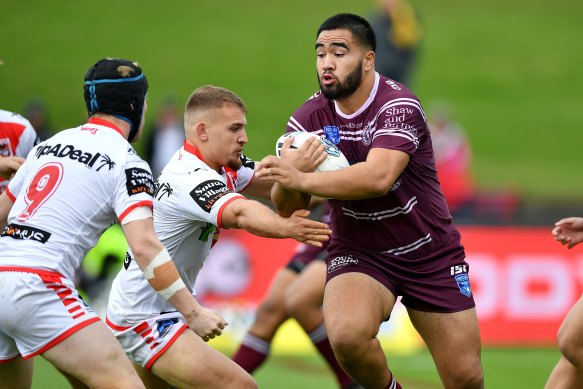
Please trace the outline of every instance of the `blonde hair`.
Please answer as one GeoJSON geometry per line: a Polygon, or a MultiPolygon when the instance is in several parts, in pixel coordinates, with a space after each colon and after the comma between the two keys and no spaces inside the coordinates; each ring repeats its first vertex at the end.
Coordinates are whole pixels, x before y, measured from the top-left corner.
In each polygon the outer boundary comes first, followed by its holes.
{"type": "Polygon", "coordinates": [[[187,101],[185,108],[184,119],[186,129],[190,126],[195,119],[196,115],[211,109],[217,109],[228,103],[236,105],[247,115],[247,109],[240,97],[228,89],[211,85],[205,85],[194,90],[187,101]]]}

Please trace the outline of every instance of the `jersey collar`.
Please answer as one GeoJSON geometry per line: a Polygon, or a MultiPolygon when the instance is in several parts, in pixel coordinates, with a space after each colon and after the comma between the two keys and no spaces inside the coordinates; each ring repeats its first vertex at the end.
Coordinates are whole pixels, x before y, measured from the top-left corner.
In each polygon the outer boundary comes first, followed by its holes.
{"type": "Polygon", "coordinates": [[[125,138],[121,129],[111,122],[108,121],[104,119],[98,118],[90,118],[88,122],[89,124],[93,124],[107,127],[117,132],[123,137],[125,138]]]}
{"type": "Polygon", "coordinates": [[[203,158],[201,154],[199,149],[195,146],[194,145],[189,143],[185,140],[184,143],[184,150],[189,153],[192,154],[202,161],[206,163],[203,158]]]}
{"type": "Polygon", "coordinates": [[[367,109],[371,105],[375,98],[379,87],[380,76],[378,72],[375,72],[375,79],[374,84],[369,96],[365,102],[357,111],[352,114],[348,115],[343,113],[338,106],[337,102],[334,99],[334,104],[336,113],[340,116],[346,119],[351,119],[357,116],[367,109]]]}
{"type": "MultiPolygon", "coordinates": [[[[210,167],[206,161],[204,159],[198,148],[192,144],[188,143],[185,139],[184,143],[184,147],[183,145],[184,151],[195,156],[204,163],[208,166],[210,167]]],[[[218,171],[221,175],[222,174],[229,168],[225,167],[221,167],[218,171]]]]}

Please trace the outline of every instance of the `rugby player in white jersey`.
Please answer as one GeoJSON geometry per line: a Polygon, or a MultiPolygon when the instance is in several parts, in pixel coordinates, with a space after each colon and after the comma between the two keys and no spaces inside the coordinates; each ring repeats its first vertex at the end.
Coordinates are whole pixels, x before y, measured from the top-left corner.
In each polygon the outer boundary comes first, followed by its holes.
{"type": "Polygon", "coordinates": [[[0,223],[8,223],[0,238],[0,388],[29,388],[32,382],[33,356],[41,355],[65,375],[74,387],[110,388],[145,388],[119,344],[99,317],[82,301],[71,280],[88,250],[96,244],[101,233],[113,223],[119,220],[138,264],[151,288],[183,314],[189,324],[193,325],[200,312],[192,296],[183,283],[168,253],[155,234],[152,221],[153,182],[149,167],[136,153],[129,143],[139,139],[143,127],[148,85],[141,68],[130,61],[118,59],[104,59],[91,66],[85,77],[84,93],[90,120],[82,126],[62,131],[33,149],[0,198],[0,223]]]}
{"type": "MultiPolygon", "coordinates": [[[[221,228],[239,228],[264,237],[283,238],[290,237],[302,242],[321,247],[323,242],[327,241],[331,232],[326,224],[308,219],[309,210],[298,210],[288,218],[280,217],[267,207],[238,193],[269,195],[272,183],[254,179],[254,163],[243,156],[243,148],[247,142],[246,125],[246,107],[239,97],[229,90],[213,86],[204,86],[194,91],[185,106],[185,145],[176,152],[161,173],[156,184],[154,208],[154,225],[159,238],[168,249],[182,278],[192,292],[196,277],[214,242],[218,237],[221,228]]],[[[169,385],[182,388],[243,388],[256,387],[252,377],[234,362],[204,342],[221,334],[227,324],[224,319],[212,310],[199,307],[200,314],[195,322],[187,323],[181,313],[154,292],[135,263],[133,249],[113,283],[107,313],[107,322],[131,359],[148,388],[165,388],[169,385]],[[192,331],[186,330],[189,323],[192,331]]],[[[324,147],[315,146],[312,151],[314,158],[296,162],[299,166],[308,163],[305,169],[314,169],[325,157],[324,147]]]]}

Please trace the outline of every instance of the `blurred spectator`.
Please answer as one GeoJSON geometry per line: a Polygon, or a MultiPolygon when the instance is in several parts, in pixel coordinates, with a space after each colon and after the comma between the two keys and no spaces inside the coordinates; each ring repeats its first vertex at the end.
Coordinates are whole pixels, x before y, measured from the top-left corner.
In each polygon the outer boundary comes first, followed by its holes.
{"type": "Polygon", "coordinates": [[[471,172],[471,149],[462,126],[453,119],[450,108],[446,103],[434,103],[429,111],[428,120],[433,146],[438,176],[451,213],[457,220],[462,222],[499,223],[507,222],[516,217],[520,201],[520,197],[515,189],[510,187],[506,188],[490,189],[479,188],[474,179],[471,172]]]}
{"type": "Polygon", "coordinates": [[[49,138],[52,134],[51,128],[48,116],[47,108],[45,103],[40,99],[35,98],[29,101],[26,105],[24,109],[24,116],[29,120],[36,132],[40,140],[43,141],[49,138]]]}
{"type": "Polygon", "coordinates": [[[175,96],[167,96],[163,101],[161,106],[157,114],[153,128],[151,129],[147,144],[147,154],[146,158],[151,168],[153,176],[156,179],[173,154],[182,147],[184,140],[184,134],[182,113],[182,109],[178,106],[175,96]]]}
{"type": "Polygon", "coordinates": [[[430,110],[429,125],[439,180],[451,213],[455,216],[459,214],[466,214],[470,212],[475,195],[475,187],[471,172],[471,150],[463,128],[452,119],[449,107],[443,103],[438,103],[430,110]]]}
{"type": "Polygon", "coordinates": [[[413,68],[416,61],[422,33],[419,17],[415,8],[406,0],[377,0],[377,11],[369,20],[375,33],[377,42],[376,59],[375,67],[379,73],[402,83],[409,85],[413,68]]]}

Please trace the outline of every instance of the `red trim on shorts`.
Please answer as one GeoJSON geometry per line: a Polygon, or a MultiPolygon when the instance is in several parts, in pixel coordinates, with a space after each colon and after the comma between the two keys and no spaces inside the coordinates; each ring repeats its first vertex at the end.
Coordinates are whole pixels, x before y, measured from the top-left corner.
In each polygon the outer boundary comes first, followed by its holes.
{"type": "Polygon", "coordinates": [[[241,195],[239,195],[237,196],[232,198],[226,201],[220,208],[218,212],[217,219],[218,227],[221,228],[223,227],[222,222],[222,214],[226,206],[232,202],[233,201],[239,199],[243,199],[247,200],[247,198],[241,195]]]}
{"type": "Polygon", "coordinates": [[[147,321],[145,321],[135,327],[134,330],[137,334],[140,334],[145,330],[149,328],[147,321]]]}
{"type": "Polygon", "coordinates": [[[8,187],[6,187],[5,190],[5,192],[9,198],[13,203],[15,202],[16,198],[12,192],[10,191],[8,187]]]}
{"type": "Polygon", "coordinates": [[[132,327],[129,327],[119,326],[111,322],[107,316],[106,317],[106,324],[112,329],[113,329],[117,331],[124,331],[132,327]]]}
{"type": "MultiPolygon", "coordinates": [[[[72,295],[72,291],[69,289],[64,290],[66,291],[56,292],[59,298],[64,301],[65,300],[67,300],[64,298],[72,295]]],[[[52,289],[55,289],[51,286],[46,286],[52,289]]]]}
{"type": "Polygon", "coordinates": [[[50,349],[67,338],[80,330],[85,327],[95,322],[100,321],[100,317],[93,317],[69,329],[34,353],[26,355],[23,355],[23,359],[29,359],[33,357],[41,354],[50,349]]]}
{"type": "Polygon", "coordinates": [[[33,268],[26,267],[10,266],[0,266],[0,271],[32,273],[37,274],[40,276],[51,277],[66,278],[56,271],[44,270],[33,268]]]}
{"type": "Polygon", "coordinates": [[[82,308],[78,305],[68,310],[70,314],[71,313],[72,313],[82,308]]]}
{"type": "Polygon", "coordinates": [[[118,218],[120,222],[121,223],[122,223],[124,218],[133,210],[138,207],[144,206],[148,206],[151,209],[153,209],[153,202],[150,200],[144,200],[130,206],[124,211],[122,213],[118,218]]]}
{"type": "Polygon", "coordinates": [[[178,329],[174,336],[166,343],[162,349],[161,349],[155,354],[152,357],[147,363],[144,368],[149,371],[154,363],[163,355],[166,351],[177,339],[185,330],[189,328],[186,324],[182,323],[182,328],[178,329]]]}

